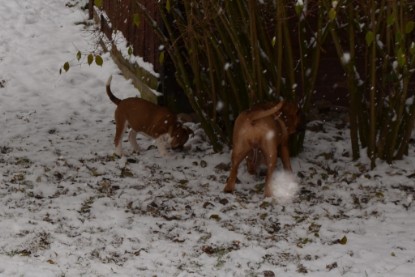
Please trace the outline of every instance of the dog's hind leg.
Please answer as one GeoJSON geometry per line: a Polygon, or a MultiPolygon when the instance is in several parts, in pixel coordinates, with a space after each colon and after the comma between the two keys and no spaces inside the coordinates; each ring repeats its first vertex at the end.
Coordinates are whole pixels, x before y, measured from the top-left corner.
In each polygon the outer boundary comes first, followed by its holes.
{"type": "Polygon", "coordinates": [[[227,183],[224,189],[224,192],[229,193],[233,192],[235,190],[238,168],[243,159],[245,158],[251,149],[247,146],[241,147],[239,147],[239,144],[235,144],[237,145],[234,145],[234,149],[232,150],[231,167],[229,178],[228,177],[227,183]]]}
{"type": "Polygon", "coordinates": [[[122,151],[122,137],[126,128],[127,124],[127,122],[124,122],[116,121],[116,132],[114,140],[115,150],[115,154],[121,157],[122,156],[125,154],[122,151]]]}

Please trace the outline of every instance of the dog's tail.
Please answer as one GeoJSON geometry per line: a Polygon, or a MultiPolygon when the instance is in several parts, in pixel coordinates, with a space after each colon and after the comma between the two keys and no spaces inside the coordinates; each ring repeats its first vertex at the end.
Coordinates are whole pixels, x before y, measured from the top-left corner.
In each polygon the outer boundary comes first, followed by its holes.
{"type": "Polygon", "coordinates": [[[113,103],[117,105],[121,102],[121,99],[117,98],[112,92],[110,88],[111,83],[112,79],[112,74],[108,79],[106,85],[106,91],[108,96],[113,103]]]}
{"type": "Polygon", "coordinates": [[[266,110],[257,111],[251,114],[250,119],[251,121],[255,121],[268,116],[277,114],[281,109],[283,105],[283,101],[280,101],[279,103],[272,107],[266,110]]]}

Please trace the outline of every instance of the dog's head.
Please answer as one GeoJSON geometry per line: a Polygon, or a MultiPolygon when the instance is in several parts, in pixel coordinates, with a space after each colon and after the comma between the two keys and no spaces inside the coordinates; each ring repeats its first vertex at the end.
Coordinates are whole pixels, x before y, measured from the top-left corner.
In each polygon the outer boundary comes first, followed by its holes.
{"type": "Polygon", "coordinates": [[[288,134],[293,134],[297,132],[302,131],[305,129],[305,123],[304,116],[298,104],[291,102],[287,101],[286,103],[285,101],[281,111],[281,118],[284,122],[287,128],[288,134]]]}
{"type": "Polygon", "coordinates": [[[193,133],[191,129],[187,127],[182,125],[181,123],[177,123],[174,129],[172,130],[171,135],[171,140],[170,144],[172,149],[175,149],[183,147],[183,145],[187,142],[189,138],[193,133]]]}

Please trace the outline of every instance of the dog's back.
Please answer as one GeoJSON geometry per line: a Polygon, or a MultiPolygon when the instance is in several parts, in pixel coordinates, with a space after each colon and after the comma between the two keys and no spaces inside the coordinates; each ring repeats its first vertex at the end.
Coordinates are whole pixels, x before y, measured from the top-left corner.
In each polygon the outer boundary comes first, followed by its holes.
{"type": "Polygon", "coordinates": [[[170,112],[167,108],[159,106],[153,103],[137,97],[130,97],[132,98],[127,98],[120,101],[115,111],[115,121],[127,121],[129,126],[138,132],[143,132],[150,136],[155,137],[168,132],[170,127],[175,124],[177,120],[176,115],[170,112]]]}

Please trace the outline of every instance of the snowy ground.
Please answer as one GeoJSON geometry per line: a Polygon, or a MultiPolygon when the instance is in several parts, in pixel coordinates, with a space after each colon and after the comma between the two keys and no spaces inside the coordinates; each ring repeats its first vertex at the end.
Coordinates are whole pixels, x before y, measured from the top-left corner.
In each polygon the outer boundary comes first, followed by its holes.
{"type": "Polygon", "coordinates": [[[196,134],[184,152],[172,152],[169,158],[163,160],[147,138],[139,137],[139,143],[145,150],[139,155],[131,155],[127,161],[113,157],[113,105],[106,97],[104,85],[109,75],[114,73],[113,92],[122,98],[136,94],[132,86],[119,75],[119,71],[105,54],[103,67],[82,65],[77,67],[74,57],[78,50],[85,52],[94,49],[92,32],[84,30],[86,15],[77,8],[64,7],[68,0],[2,1],[0,8],[0,223],[0,276],[413,276],[415,268],[415,208],[412,204],[415,191],[415,149],[412,141],[409,157],[392,165],[380,163],[374,171],[368,169],[368,161],[350,162],[347,129],[342,122],[315,121],[309,124],[304,152],[292,161],[300,189],[293,201],[286,203],[277,200],[263,199],[263,177],[252,177],[241,167],[236,193],[231,195],[222,193],[229,169],[229,151],[214,153],[197,125],[191,125],[196,134]],[[74,59],[73,66],[67,73],[59,75],[59,68],[65,61],[74,59]]]}

